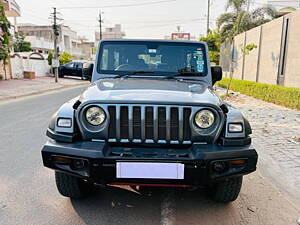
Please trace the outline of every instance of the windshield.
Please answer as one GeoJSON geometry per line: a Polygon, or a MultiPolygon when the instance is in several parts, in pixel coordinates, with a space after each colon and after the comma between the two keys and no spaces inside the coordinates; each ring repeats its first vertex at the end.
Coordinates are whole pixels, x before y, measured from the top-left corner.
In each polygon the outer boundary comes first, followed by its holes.
{"type": "MultiPolygon", "coordinates": [[[[204,44],[198,43],[162,42],[122,41],[106,41],[101,44],[100,54],[97,71],[101,74],[125,74],[129,72],[143,72],[144,76],[148,71],[152,75],[164,75],[187,72],[198,73],[205,75],[207,74],[207,66],[205,48],[204,44]]],[[[186,76],[191,75],[187,74],[186,76]]]]}

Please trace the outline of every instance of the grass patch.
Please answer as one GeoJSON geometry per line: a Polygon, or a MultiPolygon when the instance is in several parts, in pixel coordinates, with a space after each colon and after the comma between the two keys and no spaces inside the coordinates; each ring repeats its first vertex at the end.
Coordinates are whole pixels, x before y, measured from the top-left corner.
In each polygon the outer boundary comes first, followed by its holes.
{"type": "MultiPolygon", "coordinates": [[[[300,110],[300,88],[282,87],[284,86],[273,85],[258,83],[250,81],[232,79],[230,86],[230,90],[234,91],[263,100],[269,102],[285,106],[289,108],[296,109],[300,110]]],[[[217,82],[217,86],[224,88],[227,88],[230,80],[229,78],[223,78],[221,81],[217,82]]]]}

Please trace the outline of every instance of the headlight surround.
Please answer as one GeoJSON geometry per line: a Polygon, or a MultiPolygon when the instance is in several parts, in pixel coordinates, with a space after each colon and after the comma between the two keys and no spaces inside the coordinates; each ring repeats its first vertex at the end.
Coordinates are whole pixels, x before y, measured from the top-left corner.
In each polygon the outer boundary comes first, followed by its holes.
{"type": "Polygon", "coordinates": [[[213,125],[215,121],[215,117],[214,113],[211,110],[205,109],[198,111],[195,116],[194,121],[195,119],[195,123],[199,128],[204,129],[210,128],[213,125]]]}
{"type": "Polygon", "coordinates": [[[90,124],[94,126],[98,126],[102,124],[105,121],[106,117],[105,113],[103,109],[97,106],[91,106],[86,110],[85,115],[86,121],[90,124]]]}

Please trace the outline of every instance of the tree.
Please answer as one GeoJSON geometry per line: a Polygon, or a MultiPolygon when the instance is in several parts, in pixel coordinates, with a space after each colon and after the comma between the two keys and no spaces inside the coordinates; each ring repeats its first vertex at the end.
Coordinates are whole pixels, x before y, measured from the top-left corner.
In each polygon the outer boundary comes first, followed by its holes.
{"type": "Polygon", "coordinates": [[[73,62],[72,61],[73,56],[70,54],[66,52],[64,52],[59,56],[58,60],[59,59],[61,65],[63,65],[69,62],[73,62]]]}
{"type": "Polygon", "coordinates": [[[273,7],[269,6],[258,8],[251,12],[247,10],[248,0],[228,0],[227,4],[226,11],[231,9],[231,12],[227,12],[219,16],[216,23],[221,36],[221,42],[227,41],[231,41],[236,35],[263,24],[275,18],[276,16],[276,11],[273,7]]]}
{"type": "Polygon", "coordinates": [[[210,61],[215,63],[218,64],[219,64],[220,53],[221,41],[221,37],[218,31],[216,30],[211,30],[207,35],[206,37],[202,37],[201,36],[200,41],[206,42],[208,46],[209,52],[210,61]]]}
{"type": "Polygon", "coordinates": [[[5,76],[6,78],[6,68],[5,66],[9,57],[9,52],[10,52],[9,48],[9,44],[10,34],[9,32],[10,24],[5,15],[5,13],[2,0],[0,0],[0,60],[3,60],[3,64],[5,76]]]}
{"type": "Polygon", "coordinates": [[[49,51],[47,59],[48,61],[48,65],[51,66],[52,65],[52,61],[54,57],[53,52],[51,51],[49,51]]]}
{"type": "Polygon", "coordinates": [[[14,51],[17,52],[28,52],[32,51],[31,44],[30,42],[25,41],[25,37],[23,33],[16,33],[15,38],[14,47],[14,51]]]}

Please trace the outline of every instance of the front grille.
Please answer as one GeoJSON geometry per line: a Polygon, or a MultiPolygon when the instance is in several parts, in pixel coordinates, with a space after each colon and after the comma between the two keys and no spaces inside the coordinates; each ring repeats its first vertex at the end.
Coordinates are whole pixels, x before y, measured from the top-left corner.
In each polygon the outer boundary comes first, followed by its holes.
{"type": "Polygon", "coordinates": [[[108,111],[110,120],[108,134],[108,140],[111,142],[124,142],[147,143],[172,143],[176,144],[183,143],[190,143],[191,139],[191,130],[189,121],[191,113],[191,108],[186,107],[164,106],[143,106],[115,105],[113,106],[108,106],[108,111]]]}

